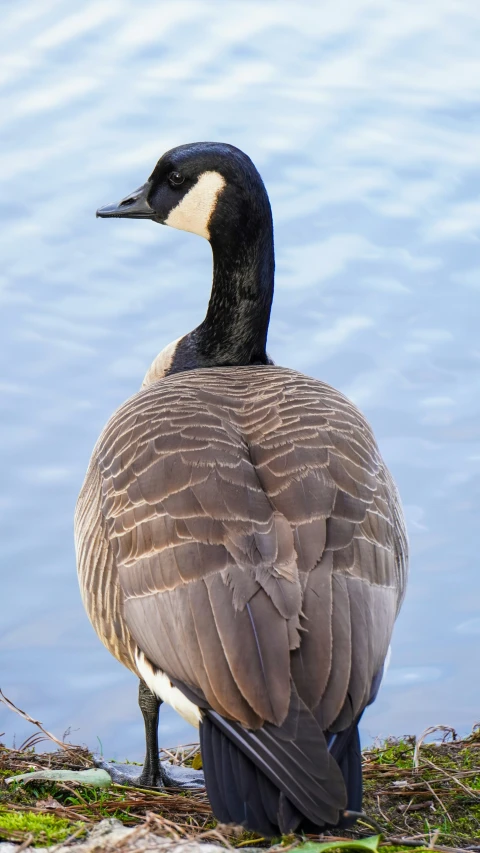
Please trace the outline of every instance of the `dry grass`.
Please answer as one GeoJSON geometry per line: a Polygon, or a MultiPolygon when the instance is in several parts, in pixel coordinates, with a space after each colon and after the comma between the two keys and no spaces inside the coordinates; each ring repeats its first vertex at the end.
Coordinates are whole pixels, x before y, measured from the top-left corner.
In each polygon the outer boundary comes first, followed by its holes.
{"type": "Polygon", "coordinates": [[[364,811],[380,825],[385,836],[415,839],[421,837],[436,837],[438,844],[455,848],[480,851],[480,727],[476,726],[469,737],[460,740],[452,728],[432,727],[426,734],[437,734],[442,731],[442,742],[426,743],[423,735],[417,742],[414,738],[390,740],[364,751],[364,772],[365,788],[364,811]]]}
{"type": "MultiPolygon", "coordinates": [[[[19,750],[0,746],[0,837],[12,841],[32,841],[37,844],[56,843],[68,836],[79,837],[105,818],[114,817],[126,826],[174,839],[220,840],[227,847],[269,846],[271,841],[234,827],[220,827],[214,820],[205,792],[159,791],[114,785],[106,789],[95,789],[69,782],[32,782],[25,786],[5,786],[5,778],[20,773],[48,768],[81,770],[92,765],[92,756],[86,749],[54,740],[61,748],[56,752],[38,753],[34,750],[49,736],[42,727],[19,750]]],[[[476,727],[469,737],[459,740],[453,730],[436,727],[430,733],[442,732],[442,742],[426,743],[424,739],[407,738],[387,741],[364,750],[364,776],[365,784],[364,815],[353,830],[337,840],[358,839],[382,833],[381,847],[386,851],[408,850],[414,847],[445,853],[459,850],[480,853],[480,727],[476,727]]],[[[198,745],[193,745],[163,751],[162,758],[177,764],[199,764],[198,745]]],[[[292,836],[288,839],[277,839],[283,850],[302,842],[292,836]]],[[[335,838],[331,834],[323,839],[332,842],[335,838]]]]}
{"type": "Polygon", "coordinates": [[[13,789],[5,784],[4,779],[13,775],[41,769],[82,769],[93,766],[91,753],[81,747],[73,747],[69,750],[50,753],[37,753],[30,749],[12,750],[0,745],[0,805],[13,810],[46,813],[74,821],[83,820],[87,826],[107,817],[116,817],[126,825],[133,826],[144,820],[146,813],[154,810],[177,825],[202,831],[213,817],[205,792],[165,792],[117,785],[113,784],[107,789],[90,788],[76,783],[36,781],[13,789]]]}

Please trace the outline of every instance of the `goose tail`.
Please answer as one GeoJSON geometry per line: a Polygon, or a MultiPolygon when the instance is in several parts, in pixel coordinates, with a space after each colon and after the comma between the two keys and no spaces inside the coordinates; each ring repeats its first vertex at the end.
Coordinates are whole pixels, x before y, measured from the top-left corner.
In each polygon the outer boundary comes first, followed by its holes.
{"type": "Polygon", "coordinates": [[[362,794],[362,775],[360,746],[357,723],[353,724],[342,733],[325,736],[309,711],[298,716],[294,737],[290,739],[288,717],[284,728],[267,725],[252,732],[208,709],[200,726],[200,739],[206,787],[213,812],[220,822],[240,824],[267,837],[294,832],[319,832],[328,828],[349,826],[355,821],[343,815],[345,811],[361,812],[362,794]]]}

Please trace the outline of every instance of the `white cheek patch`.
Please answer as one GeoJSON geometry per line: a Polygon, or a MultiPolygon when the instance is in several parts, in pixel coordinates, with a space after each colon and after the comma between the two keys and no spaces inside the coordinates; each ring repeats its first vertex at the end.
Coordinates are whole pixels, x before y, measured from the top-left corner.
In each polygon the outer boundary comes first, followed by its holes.
{"type": "Polygon", "coordinates": [[[153,361],[144,378],[142,384],[142,389],[147,387],[160,379],[164,378],[172,363],[178,343],[182,338],[180,337],[166,346],[153,361]]]}
{"type": "Polygon", "coordinates": [[[226,183],[222,175],[214,171],[207,171],[200,176],[197,182],[170,213],[164,224],[178,229],[195,233],[207,239],[210,239],[209,223],[216,204],[218,194],[224,187],[226,183]]]}
{"type": "Polygon", "coordinates": [[[137,649],[135,656],[137,668],[142,678],[152,692],[160,699],[168,704],[188,722],[193,726],[198,729],[199,725],[202,720],[202,715],[200,709],[188,699],[184,695],[178,688],[174,687],[166,674],[160,670],[155,670],[141,650],[137,649]]]}

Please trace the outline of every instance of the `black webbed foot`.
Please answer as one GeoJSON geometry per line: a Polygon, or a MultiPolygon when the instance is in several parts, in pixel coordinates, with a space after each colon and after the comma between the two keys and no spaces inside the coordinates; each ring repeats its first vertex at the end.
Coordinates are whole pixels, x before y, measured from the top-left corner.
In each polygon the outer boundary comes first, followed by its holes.
{"type": "Polygon", "coordinates": [[[202,770],[196,770],[192,767],[175,765],[165,762],[161,762],[161,770],[163,781],[165,788],[200,789],[205,787],[204,774],[202,770]]]}
{"type": "Polygon", "coordinates": [[[202,771],[187,767],[173,765],[168,762],[158,762],[159,766],[157,771],[144,767],[140,774],[138,765],[107,761],[100,757],[95,757],[94,762],[96,767],[100,767],[108,772],[114,783],[124,785],[149,788],[176,788],[197,790],[205,787],[204,776],[202,771]]]}

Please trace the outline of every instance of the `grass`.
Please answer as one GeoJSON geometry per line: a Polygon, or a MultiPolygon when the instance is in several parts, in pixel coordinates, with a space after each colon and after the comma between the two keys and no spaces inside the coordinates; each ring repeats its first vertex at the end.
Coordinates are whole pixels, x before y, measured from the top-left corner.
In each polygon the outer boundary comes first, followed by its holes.
{"type": "MultiPolygon", "coordinates": [[[[325,836],[320,840],[335,845],[343,841],[369,843],[368,836],[381,834],[379,850],[389,853],[426,849],[442,851],[463,850],[480,851],[480,728],[464,739],[458,739],[451,730],[441,743],[416,742],[413,738],[386,741],[364,751],[364,818],[358,821],[355,829],[339,838],[325,836]]],[[[36,781],[25,785],[5,785],[5,778],[19,773],[46,768],[83,769],[93,763],[90,753],[81,747],[70,747],[51,753],[38,753],[28,744],[17,751],[0,745],[0,839],[45,846],[58,843],[72,836],[80,838],[103,818],[116,818],[126,826],[178,839],[197,837],[221,840],[226,844],[240,848],[269,846],[272,842],[241,830],[216,826],[205,792],[166,792],[113,785],[107,789],[95,789],[73,783],[36,781]]],[[[293,837],[274,840],[278,849],[305,848],[305,853],[321,853],[317,838],[305,839],[306,845],[293,837]]],[[[177,763],[200,764],[200,755],[195,747],[165,751],[164,756],[177,763]]]]}
{"type": "Polygon", "coordinates": [[[408,837],[414,838],[422,834],[432,835],[436,833],[438,844],[460,849],[475,848],[480,852],[480,728],[477,727],[468,738],[458,739],[453,730],[444,731],[444,740],[439,743],[416,743],[414,737],[388,741],[364,752],[364,811],[378,822],[385,836],[408,837]]]}

